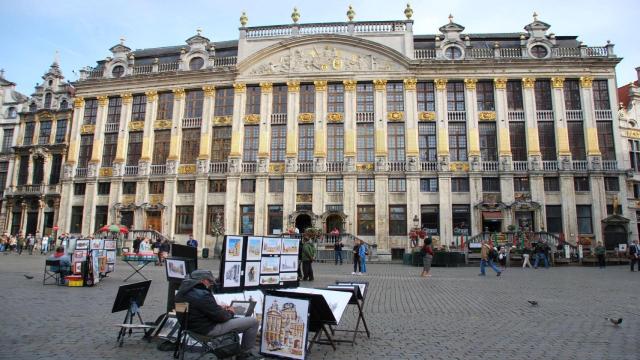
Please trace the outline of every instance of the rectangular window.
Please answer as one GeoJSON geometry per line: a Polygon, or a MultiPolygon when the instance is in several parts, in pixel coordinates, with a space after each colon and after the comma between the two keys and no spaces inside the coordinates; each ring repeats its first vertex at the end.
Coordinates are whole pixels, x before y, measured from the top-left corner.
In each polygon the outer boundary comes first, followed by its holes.
{"type": "Polygon", "coordinates": [[[269,181],[269,192],[272,193],[283,193],[284,191],[284,179],[280,178],[270,178],[269,181]]]}
{"type": "Polygon", "coordinates": [[[193,234],[194,206],[176,206],[176,234],[193,234]]]}
{"type": "Polygon", "coordinates": [[[212,138],[212,155],[211,162],[226,162],[230,153],[231,142],[232,126],[225,126],[223,127],[213,127],[212,138]]]}
{"type": "MultiPolygon", "coordinates": [[[[137,184],[136,182],[123,182],[123,189],[122,191],[123,195],[134,195],[136,194],[137,184]]],[[[155,188],[151,185],[151,181],[149,184],[149,193],[152,194],[158,194],[163,192],[164,184],[165,183],[161,181],[159,182],[152,182],[157,184],[161,184],[162,189],[158,192],[152,192],[155,188]]]]}
{"type": "Polygon", "coordinates": [[[164,185],[165,185],[164,181],[150,181],[149,184],[149,193],[152,194],[163,194],[164,192],[164,185]]]}
{"type": "Polygon", "coordinates": [[[241,182],[241,192],[244,193],[255,193],[256,180],[254,179],[242,179],[241,182]]]}
{"type": "Polygon", "coordinates": [[[131,121],[144,121],[146,113],[146,104],[147,100],[146,95],[142,94],[134,95],[132,101],[132,114],[131,121]]]}
{"type": "Polygon", "coordinates": [[[469,179],[465,177],[455,177],[451,179],[451,191],[454,192],[469,192],[469,179]]]}
{"type": "Polygon", "coordinates": [[[489,81],[479,81],[476,85],[476,89],[477,103],[478,111],[495,111],[495,107],[494,92],[493,83],[489,81]]]}
{"type": "Polygon", "coordinates": [[[584,136],[584,129],[582,121],[567,121],[569,146],[573,160],[586,160],[586,152],[584,136]]]}
{"type": "Polygon", "coordinates": [[[157,116],[157,120],[171,120],[173,117],[173,112],[174,94],[171,92],[162,93],[158,94],[157,116]]]}
{"type": "Polygon", "coordinates": [[[286,125],[271,125],[271,145],[270,162],[284,162],[285,158],[286,144],[286,136],[287,132],[286,125]]]}
{"type": "Polygon", "coordinates": [[[401,162],[405,161],[405,138],[404,123],[388,123],[388,136],[387,134],[388,141],[388,161],[394,161],[401,162]]]}
{"type": "Polygon", "coordinates": [[[110,193],[110,185],[112,185],[108,182],[99,182],[98,185],[98,195],[109,195],[110,193]]]}
{"type": "Polygon", "coordinates": [[[374,192],[375,190],[375,182],[373,178],[358,178],[357,181],[357,191],[360,192],[374,192]]]}
{"type": "Polygon", "coordinates": [[[97,99],[90,99],[85,101],[85,105],[83,119],[83,124],[91,124],[95,125],[97,116],[98,104],[98,103],[97,99]]]}
{"type": "Polygon", "coordinates": [[[620,191],[620,185],[619,178],[617,177],[605,177],[604,179],[605,187],[605,191],[613,192],[617,192],[620,191]]]}
{"type": "Polygon", "coordinates": [[[138,131],[129,133],[129,138],[127,150],[127,157],[126,164],[129,166],[138,166],[139,161],[141,157],[142,150],[143,136],[143,131],[138,131]]]}
{"type": "Polygon", "coordinates": [[[551,85],[549,80],[536,80],[534,89],[535,97],[536,110],[553,110],[552,104],[551,85]]]}
{"type": "Polygon", "coordinates": [[[510,121],[509,123],[510,141],[512,157],[513,161],[527,161],[527,153],[526,138],[525,121],[510,121]]]}
{"type": "Polygon", "coordinates": [[[479,130],[479,138],[481,154],[481,161],[498,161],[497,137],[496,132],[496,123],[492,122],[482,122],[478,124],[479,130]]]}
{"type": "Polygon", "coordinates": [[[207,208],[207,234],[212,234],[214,226],[217,222],[224,234],[225,225],[224,224],[224,205],[208,205],[207,208]]]}
{"type": "Polygon", "coordinates": [[[81,206],[73,206],[72,209],[71,219],[70,230],[71,233],[79,234],[82,232],[83,212],[83,207],[81,206]]]}
{"type": "Polygon", "coordinates": [[[577,205],[576,208],[577,215],[578,233],[581,234],[593,234],[592,219],[591,205],[577,205]]]}
{"type": "Polygon", "coordinates": [[[31,145],[33,144],[33,140],[35,128],[35,122],[26,122],[25,125],[24,132],[23,145],[31,145]]]}
{"type": "Polygon", "coordinates": [[[2,148],[2,152],[9,152],[12,150],[13,142],[13,136],[14,132],[13,129],[4,129],[3,138],[2,148]]]}
{"type": "Polygon", "coordinates": [[[458,81],[452,82],[447,82],[447,111],[465,111],[465,107],[464,84],[458,81]]]}
{"type": "Polygon", "coordinates": [[[341,178],[327,178],[326,183],[326,191],[329,192],[343,192],[343,179],[341,178]]]}
{"type": "Polygon", "coordinates": [[[574,190],[577,192],[586,192],[590,191],[589,177],[574,177],[574,190]]]}
{"type": "Polygon", "coordinates": [[[344,157],[344,128],[343,124],[327,124],[327,162],[339,162],[343,161],[344,157]]]}
{"type": "Polygon", "coordinates": [[[204,93],[202,90],[191,90],[186,92],[185,101],[185,107],[184,118],[202,118],[203,107],[204,93]]]}
{"type": "Polygon", "coordinates": [[[261,90],[259,86],[246,86],[246,114],[260,114],[260,106],[261,90]]]}
{"type": "Polygon", "coordinates": [[[462,235],[466,236],[471,235],[470,228],[470,205],[452,205],[452,215],[453,231],[453,235],[462,235]]]}
{"type": "Polygon", "coordinates": [[[303,162],[313,162],[314,142],[314,124],[299,124],[298,151],[298,161],[303,162]]]}
{"type": "Polygon", "coordinates": [[[74,183],[74,195],[78,196],[82,196],[85,195],[86,189],[86,183],[74,183]]]}
{"type": "Polygon", "coordinates": [[[437,147],[436,126],[436,122],[420,122],[418,125],[419,137],[419,141],[420,161],[427,161],[432,162],[437,161],[437,147]]]}
{"type": "Polygon", "coordinates": [[[389,236],[402,236],[407,235],[407,212],[406,205],[389,205],[389,236]]]}
{"type": "Polygon", "coordinates": [[[556,148],[555,143],[555,126],[553,121],[539,121],[538,123],[539,139],[539,143],[543,162],[544,161],[550,161],[557,160],[556,148]]]}
{"type": "Polygon", "coordinates": [[[563,232],[562,217],[562,205],[546,205],[546,229],[548,232],[558,234],[563,232]]]}
{"type": "Polygon", "coordinates": [[[597,121],[598,138],[599,148],[602,156],[602,160],[615,160],[615,148],[612,121],[597,121]]]}
{"type": "Polygon", "coordinates": [[[358,235],[375,235],[375,205],[357,205],[357,224],[358,235]]]}
{"type": "Polygon", "coordinates": [[[63,156],[62,154],[53,154],[52,160],[51,171],[49,180],[49,184],[54,185],[59,183],[60,181],[61,170],[62,166],[63,156]]]}
{"type": "Polygon", "coordinates": [[[499,193],[500,191],[500,178],[496,177],[483,177],[482,180],[482,191],[484,192],[495,193],[499,193]]]}
{"type": "Polygon", "coordinates": [[[527,177],[514,177],[514,191],[517,192],[528,192],[530,191],[530,187],[529,178],[527,177]]]}
{"type": "Polygon", "coordinates": [[[283,205],[268,205],[268,234],[281,234],[283,231],[283,205]]]}
{"type": "Polygon", "coordinates": [[[423,192],[438,192],[438,179],[436,178],[423,178],[421,179],[420,180],[420,191],[423,192]]]}
{"type": "Polygon", "coordinates": [[[106,122],[111,124],[116,123],[120,123],[121,112],[122,106],[122,98],[118,96],[119,97],[110,97],[108,102],[107,117],[106,122]]]}
{"type": "Polygon", "coordinates": [[[233,88],[220,88],[216,89],[215,102],[214,116],[231,116],[233,113],[234,97],[234,93],[233,88]]]}
{"type": "Polygon", "coordinates": [[[424,111],[435,112],[435,91],[433,82],[418,82],[416,88],[417,101],[418,111],[424,111]]]}
{"type": "Polygon", "coordinates": [[[40,129],[38,139],[38,144],[42,145],[47,144],[49,144],[52,127],[52,122],[50,121],[41,121],[40,124],[40,129]]]}
{"type": "Polygon", "coordinates": [[[21,158],[20,159],[18,177],[17,181],[17,185],[23,185],[27,183],[29,174],[29,156],[27,155],[23,155],[19,157],[21,158]]]}
{"type": "Polygon", "coordinates": [[[609,97],[608,80],[594,80],[592,83],[593,94],[594,100],[594,104],[595,110],[609,110],[611,109],[609,97]]]}
{"type": "Polygon", "coordinates": [[[152,156],[152,165],[165,165],[170,151],[171,130],[156,130],[154,133],[154,150],[152,156]]]}
{"type": "Polygon", "coordinates": [[[513,80],[511,81],[507,81],[507,89],[506,87],[508,111],[523,111],[523,103],[522,86],[521,81],[513,80]]]}
{"type": "Polygon", "coordinates": [[[327,111],[330,113],[344,113],[344,84],[329,84],[327,87],[327,111]]]}
{"type": "Polygon", "coordinates": [[[467,161],[467,142],[466,127],[466,123],[462,122],[449,122],[449,138],[450,160],[453,161],[467,161]]]}
{"type": "Polygon", "coordinates": [[[109,133],[104,135],[104,142],[101,167],[111,167],[116,154],[117,145],[118,139],[118,133],[109,133]]]}
{"type": "Polygon", "coordinates": [[[374,112],[374,92],[372,83],[358,83],[356,86],[356,100],[357,112],[374,112]]]}
{"type": "Polygon", "coordinates": [[[5,161],[4,162],[0,162],[0,195],[2,195],[4,191],[4,190],[7,186],[7,181],[8,169],[9,163],[5,161]]]}
{"type": "Polygon", "coordinates": [[[199,154],[200,146],[200,129],[182,129],[182,145],[180,163],[183,164],[195,164],[199,154]]]}
{"type": "Polygon", "coordinates": [[[439,234],[439,209],[438,205],[421,205],[421,228],[426,229],[427,233],[431,235],[435,235],[439,234]]]}
{"type": "Polygon", "coordinates": [[[108,224],[108,206],[96,206],[95,219],[95,226],[94,231],[96,231],[102,227],[108,224]]]}
{"type": "Polygon", "coordinates": [[[253,235],[254,231],[254,219],[255,211],[253,205],[241,205],[241,216],[240,233],[243,235],[253,235]]]}
{"type": "Polygon", "coordinates": [[[374,162],[374,124],[370,123],[359,123],[356,125],[357,133],[357,162],[371,163],[374,162]]]}
{"type": "Polygon", "coordinates": [[[400,178],[390,178],[388,181],[388,188],[389,192],[406,192],[406,179],[400,178]]]}
{"type": "Polygon", "coordinates": [[[134,211],[121,211],[120,214],[120,223],[125,226],[126,226],[130,229],[133,227],[134,223],[134,211]]]}
{"type": "Polygon", "coordinates": [[[313,183],[312,179],[297,179],[297,193],[300,194],[307,194],[312,193],[313,189],[313,183]]]}
{"type": "Polygon", "coordinates": [[[387,110],[388,112],[397,111],[404,111],[404,90],[403,83],[399,82],[390,82],[386,84],[386,90],[387,110]]]}
{"type": "Polygon", "coordinates": [[[226,180],[224,179],[216,179],[214,180],[209,180],[209,188],[208,192],[211,193],[225,193],[226,191],[226,180]]]}
{"type": "Polygon", "coordinates": [[[300,87],[300,113],[315,113],[315,86],[312,84],[302,84],[300,87]]]}
{"type": "Polygon", "coordinates": [[[259,143],[259,125],[244,125],[244,134],[243,157],[243,162],[256,162],[259,143]]]}
{"type": "Polygon", "coordinates": [[[559,192],[560,190],[559,178],[557,177],[544,177],[544,191],[547,192],[559,192]]]}
{"type": "Polygon", "coordinates": [[[195,180],[179,180],[177,186],[177,192],[180,193],[186,194],[187,193],[195,193],[195,180]]]}
{"type": "Polygon", "coordinates": [[[66,138],[67,124],[67,120],[65,119],[58,119],[56,123],[56,128],[55,143],[57,144],[65,142],[66,138]]]}
{"type": "Polygon", "coordinates": [[[272,94],[273,98],[272,100],[273,110],[273,114],[287,114],[287,107],[288,89],[286,85],[275,85],[272,89],[272,94]]]}
{"type": "Polygon", "coordinates": [[[579,81],[577,80],[566,80],[564,83],[564,87],[563,92],[564,90],[565,110],[582,110],[581,103],[579,81]]]}

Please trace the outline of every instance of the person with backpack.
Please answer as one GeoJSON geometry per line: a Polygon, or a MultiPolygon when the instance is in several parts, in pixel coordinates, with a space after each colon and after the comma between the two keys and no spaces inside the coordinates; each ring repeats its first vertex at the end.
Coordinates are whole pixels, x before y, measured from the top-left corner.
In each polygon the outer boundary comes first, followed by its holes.
{"type": "Polygon", "coordinates": [[[308,239],[303,239],[302,251],[301,256],[303,276],[303,280],[313,281],[314,279],[312,264],[315,259],[316,251],[315,247],[312,242],[308,239]]]}
{"type": "Polygon", "coordinates": [[[488,265],[495,271],[497,276],[501,276],[501,272],[494,264],[493,260],[496,256],[496,252],[493,247],[488,244],[486,240],[482,240],[481,252],[480,271],[480,276],[484,276],[486,275],[485,271],[485,267],[488,265]]]}
{"type": "Polygon", "coordinates": [[[629,246],[629,248],[630,268],[631,272],[633,272],[635,267],[635,264],[638,264],[638,271],[640,271],[640,247],[637,239],[632,242],[634,243],[629,246]]]}
{"type": "Polygon", "coordinates": [[[434,253],[430,243],[428,239],[425,239],[422,247],[420,252],[423,257],[423,270],[421,274],[421,277],[430,277],[431,275],[429,274],[434,253]]]}
{"type": "Polygon", "coordinates": [[[601,241],[597,241],[597,245],[595,248],[595,255],[596,253],[599,268],[605,268],[606,264],[605,257],[606,253],[606,249],[602,243],[601,241]]]}
{"type": "Polygon", "coordinates": [[[360,261],[360,275],[365,275],[366,273],[366,256],[369,255],[368,248],[368,247],[364,241],[360,240],[360,243],[358,253],[360,261]]]}

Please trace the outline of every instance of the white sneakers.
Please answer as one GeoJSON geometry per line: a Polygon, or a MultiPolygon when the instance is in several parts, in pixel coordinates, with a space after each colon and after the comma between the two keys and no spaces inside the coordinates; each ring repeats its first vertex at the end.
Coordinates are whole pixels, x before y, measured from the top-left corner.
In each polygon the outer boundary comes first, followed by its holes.
{"type": "Polygon", "coordinates": [[[353,272],[350,274],[355,275],[356,275],[356,272],[353,272]]]}

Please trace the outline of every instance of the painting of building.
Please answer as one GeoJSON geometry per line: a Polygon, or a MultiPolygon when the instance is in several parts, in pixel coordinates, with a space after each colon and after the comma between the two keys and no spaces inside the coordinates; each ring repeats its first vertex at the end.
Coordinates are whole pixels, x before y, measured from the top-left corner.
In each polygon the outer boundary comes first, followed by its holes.
{"type": "Polygon", "coordinates": [[[263,316],[261,347],[261,352],[264,353],[294,359],[304,359],[306,348],[306,341],[308,312],[309,300],[292,299],[268,295],[265,298],[265,313],[263,316]]]}

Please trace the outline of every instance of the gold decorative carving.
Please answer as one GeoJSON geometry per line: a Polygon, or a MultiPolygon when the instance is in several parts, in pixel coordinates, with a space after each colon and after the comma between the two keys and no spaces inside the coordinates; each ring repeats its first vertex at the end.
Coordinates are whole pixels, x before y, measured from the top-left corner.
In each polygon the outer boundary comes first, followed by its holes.
{"type": "Polygon", "coordinates": [[[387,82],[387,80],[383,79],[376,79],[378,80],[373,80],[375,90],[382,91],[380,90],[385,90],[387,82]]]}
{"type": "Polygon", "coordinates": [[[170,120],[156,120],[154,124],[154,129],[171,129],[172,127],[172,121],[170,120]]]}
{"type": "Polygon", "coordinates": [[[108,177],[113,176],[113,168],[111,167],[101,167],[99,171],[99,175],[104,177],[108,177]]]}
{"type": "Polygon", "coordinates": [[[627,131],[623,133],[624,135],[625,136],[629,138],[640,139],[640,130],[625,130],[627,131]]]}
{"type": "Polygon", "coordinates": [[[128,126],[129,131],[143,131],[144,129],[144,121],[133,121],[129,123],[128,126]]]}
{"type": "Polygon", "coordinates": [[[313,196],[312,198],[312,194],[297,194],[296,197],[296,202],[304,202],[308,203],[312,202],[313,196]]]}
{"type": "Polygon", "coordinates": [[[298,81],[288,81],[287,84],[289,93],[290,92],[298,92],[300,88],[300,82],[298,81]]]}
{"type": "Polygon", "coordinates": [[[551,79],[552,87],[555,88],[563,88],[565,79],[564,77],[552,77],[551,79]]]}
{"type": "Polygon", "coordinates": [[[590,88],[592,87],[593,77],[585,76],[586,77],[581,77],[579,78],[580,82],[580,86],[583,88],[590,88]]]}
{"type": "Polygon", "coordinates": [[[303,123],[312,123],[314,119],[314,114],[312,113],[300,113],[298,116],[298,122],[303,123]]]}
{"type": "Polygon", "coordinates": [[[535,84],[535,80],[537,79],[530,77],[524,77],[526,78],[522,78],[522,83],[524,88],[533,88],[535,84]]]}
{"type": "Polygon", "coordinates": [[[149,195],[149,203],[154,205],[157,204],[161,203],[163,201],[164,195],[162,194],[151,194],[153,195],[149,195]]]}
{"type": "Polygon", "coordinates": [[[314,81],[315,89],[317,91],[326,91],[327,87],[327,81],[323,80],[316,80],[318,81],[314,81]]]}
{"type": "Polygon", "coordinates": [[[203,86],[202,88],[204,92],[205,97],[213,97],[215,94],[215,86],[211,85],[207,85],[209,86],[203,86]]]}
{"type": "Polygon", "coordinates": [[[85,103],[84,98],[82,97],[77,97],[73,99],[74,107],[75,108],[79,108],[77,109],[84,107],[85,103]]]}
{"type": "Polygon", "coordinates": [[[450,170],[453,171],[461,172],[465,172],[469,171],[469,163],[467,162],[453,162],[451,163],[450,164],[450,170]]]}
{"type": "Polygon", "coordinates": [[[122,95],[121,93],[122,103],[124,104],[128,104],[132,103],[132,99],[133,97],[131,93],[123,93],[122,95]]]}
{"type": "Polygon", "coordinates": [[[479,112],[479,120],[486,121],[495,121],[496,119],[496,112],[494,111],[483,111],[479,112]]]}
{"type": "Polygon", "coordinates": [[[285,169],[285,164],[283,163],[273,163],[269,165],[269,172],[272,173],[283,173],[285,169]]]}
{"type": "Polygon", "coordinates": [[[404,117],[404,112],[398,111],[387,112],[387,119],[390,121],[402,121],[404,117]]]}
{"type": "Polygon", "coordinates": [[[195,174],[196,172],[196,165],[194,164],[184,164],[179,166],[178,171],[179,174],[195,174]]]}
{"type": "Polygon", "coordinates": [[[273,84],[270,82],[262,82],[259,84],[262,93],[270,93],[272,92],[273,84]]]}
{"type": "Polygon", "coordinates": [[[423,112],[419,112],[418,116],[420,121],[435,121],[436,119],[436,113],[433,111],[421,111],[423,112]]]}
{"type": "Polygon", "coordinates": [[[174,99],[178,100],[183,99],[184,99],[185,95],[185,90],[182,88],[177,88],[172,90],[174,94],[174,99]]]}
{"type": "Polygon", "coordinates": [[[109,100],[108,96],[98,96],[97,98],[99,106],[107,106],[109,101],[109,100]]]}
{"type": "Polygon", "coordinates": [[[145,93],[147,102],[153,102],[157,100],[158,96],[158,95],[156,90],[150,90],[146,92],[145,93]]]}
{"type": "Polygon", "coordinates": [[[446,90],[446,88],[448,80],[446,79],[435,79],[434,81],[436,89],[439,90],[446,90]]]}
{"type": "Polygon", "coordinates": [[[476,89],[477,79],[464,79],[464,82],[466,89],[473,90],[475,90],[476,89]]]}
{"type": "Polygon", "coordinates": [[[357,81],[355,80],[344,80],[343,83],[345,91],[353,91],[356,89],[357,81]]]}
{"type": "Polygon", "coordinates": [[[494,81],[494,85],[496,89],[506,89],[507,83],[507,79],[505,78],[495,78],[494,81]]]}
{"type": "Polygon", "coordinates": [[[246,90],[246,84],[242,83],[234,83],[233,85],[235,93],[244,93],[246,90]]]}
{"type": "Polygon", "coordinates": [[[330,122],[334,123],[338,123],[343,121],[343,114],[341,113],[332,112],[327,114],[327,121],[330,122]]]}
{"type": "Polygon", "coordinates": [[[216,126],[224,126],[231,125],[232,123],[232,117],[230,116],[215,116],[213,119],[213,125],[216,126]]]}
{"type": "Polygon", "coordinates": [[[122,195],[122,203],[126,205],[135,203],[135,195],[122,195]]]}
{"type": "Polygon", "coordinates": [[[80,130],[81,134],[94,134],[95,130],[95,125],[91,124],[86,124],[82,125],[80,130]]]}
{"type": "Polygon", "coordinates": [[[370,171],[374,170],[374,164],[372,163],[358,163],[360,164],[356,164],[356,170],[359,171],[370,171]]]}
{"type": "Polygon", "coordinates": [[[403,80],[404,86],[406,90],[416,90],[417,79],[415,78],[407,78],[403,80]]]}
{"type": "Polygon", "coordinates": [[[244,118],[244,123],[250,125],[252,125],[259,124],[260,120],[260,115],[258,114],[246,114],[244,118]]]}

